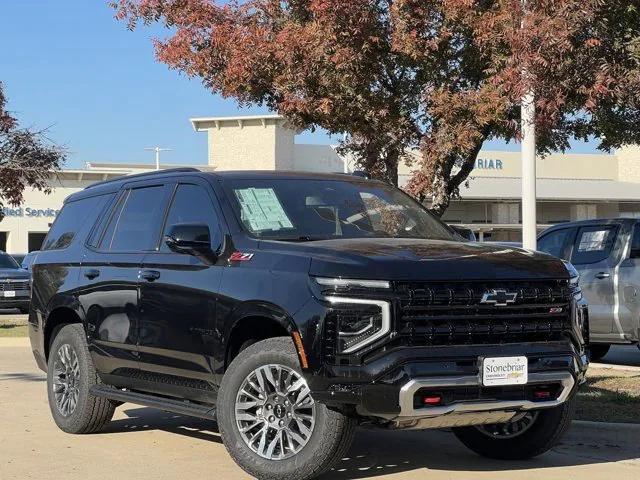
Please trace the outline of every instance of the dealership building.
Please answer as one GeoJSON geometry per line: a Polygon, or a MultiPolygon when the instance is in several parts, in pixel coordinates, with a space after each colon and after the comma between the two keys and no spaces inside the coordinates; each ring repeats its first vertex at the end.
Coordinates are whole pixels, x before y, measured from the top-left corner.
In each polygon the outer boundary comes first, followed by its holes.
{"type": "MultiPolygon", "coordinates": [[[[640,147],[623,147],[612,154],[554,154],[538,160],[538,228],[543,229],[556,223],[593,218],[630,217],[640,218],[640,147]]],[[[324,172],[351,172],[355,166],[352,158],[339,155],[334,146],[295,143],[296,132],[283,117],[276,115],[253,116],[194,118],[190,120],[195,131],[206,134],[208,149],[207,161],[194,166],[206,171],[227,170],[294,170],[324,172]]],[[[519,241],[521,237],[521,166],[519,152],[481,151],[467,185],[461,187],[460,198],[454,201],[443,217],[445,221],[470,227],[481,239],[519,241]]],[[[152,170],[155,166],[147,164],[91,163],[80,169],[65,169],[51,177],[52,192],[48,194],[32,190],[25,191],[23,204],[16,207],[5,205],[3,219],[0,223],[0,249],[12,253],[25,253],[39,248],[65,197],[95,182],[152,170]]],[[[399,185],[404,186],[411,176],[411,167],[400,165],[399,185]]],[[[160,168],[172,168],[170,164],[160,168]]]]}

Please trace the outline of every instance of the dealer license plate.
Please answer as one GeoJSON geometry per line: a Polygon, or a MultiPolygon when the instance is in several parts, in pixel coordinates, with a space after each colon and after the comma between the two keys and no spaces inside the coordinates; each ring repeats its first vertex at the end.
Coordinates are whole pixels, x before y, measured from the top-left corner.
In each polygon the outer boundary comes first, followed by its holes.
{"type": "Polygon", "coordinates": [[[16,292],[14,291],[4,291],[4,297],[14,297],[16,296],[16,292]]]}
{"type": "Polygon", "coordinates": [[[516,385],[526,384],[528,380],[528,364],[527,357],[522,356],[516,357],[488,357],[483,359],[482,366],[482,385],[487,386],[516,385]]]}

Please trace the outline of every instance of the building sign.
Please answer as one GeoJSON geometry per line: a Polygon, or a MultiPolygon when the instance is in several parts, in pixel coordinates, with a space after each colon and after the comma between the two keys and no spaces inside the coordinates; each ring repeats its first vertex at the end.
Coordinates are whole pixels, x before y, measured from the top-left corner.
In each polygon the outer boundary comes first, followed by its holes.
{"type": "Polygon", "coordinates": [[[476,169],[497,170],[503,170],[503,161],[499,159],[487,159],[479,158],[476,160],[475,167],[476,169]]]}
{"type": "Polygon", "coordinates": [[[29,207],[21,207],[15,208],[3,207],[3,212],[5,217],[11,217],[52,218],[56,217],[60,210],[49,208],[44,209],[40,209],[29,207]]]}

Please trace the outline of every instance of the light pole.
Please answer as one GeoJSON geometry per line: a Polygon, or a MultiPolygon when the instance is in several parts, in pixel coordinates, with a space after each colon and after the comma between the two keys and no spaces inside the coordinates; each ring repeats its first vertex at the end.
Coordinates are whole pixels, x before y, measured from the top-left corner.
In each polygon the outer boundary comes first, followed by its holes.
{"type": "Polygon", "coordinates": [[[160,152],[163,151],[170,151],[173,149],[166,148],[162,148],[158,146],[154,147],[149,147],[144,149],[148,151],[153,151],[155,152],[155,156],[156,170],[160,170],[160,152]]]}
{"type": "MultiPolygon", "coordinates": [[[[536,140],[535,119],[536,115],[535,106],[535,95],[533,90],[529,90],[522,99],[521,106],[521,120],[522,142],[521,146],[522,168],[522,213],[523,247],[534,251],[537,247],[537,206],[536,201],[537,197],[536,186],[536,140]]],[[[526,0],[522,0],[522,7],[523,16],[522,25],[524,29],[524,16],[526,12],[526,0]]],[[[527,71],[523,69],[523,77],[527,75],[527,71]]]]}

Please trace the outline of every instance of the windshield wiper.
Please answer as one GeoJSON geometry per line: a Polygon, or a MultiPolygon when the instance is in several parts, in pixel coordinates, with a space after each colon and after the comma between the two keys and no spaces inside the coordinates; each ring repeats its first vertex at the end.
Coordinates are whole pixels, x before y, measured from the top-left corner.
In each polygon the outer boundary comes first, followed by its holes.
{"type": "Polygon", "coordinates": [[[314,237],[303,235],[304,236],[293,237],[275,238],[270,240],[280,241],[297,242],[319,241],[322,240],[326,240],[329,238],[323,237],[314,237]]]}

